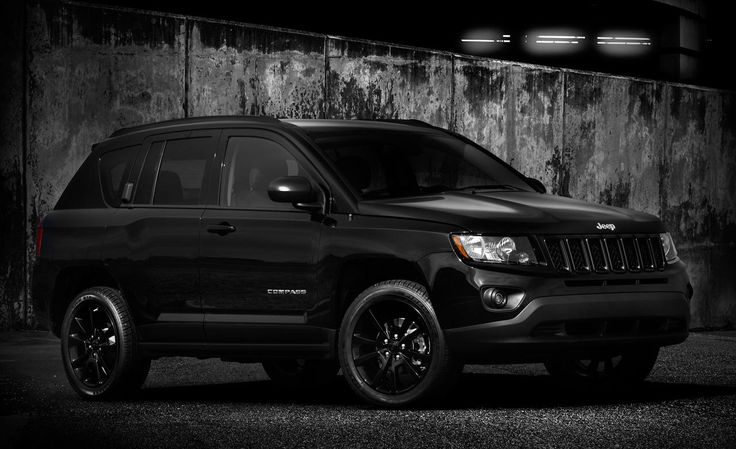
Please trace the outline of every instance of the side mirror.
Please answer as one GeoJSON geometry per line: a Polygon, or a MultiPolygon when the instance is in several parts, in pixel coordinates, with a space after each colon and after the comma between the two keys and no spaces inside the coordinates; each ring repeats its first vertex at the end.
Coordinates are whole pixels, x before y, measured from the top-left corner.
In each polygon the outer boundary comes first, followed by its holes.
{"type": "Polygon", "coordinates": [[[546,188],[542,182],[536,179],[527,177],[526,180],[529,185],[536,191],[540,193],[547,193],[547,192],[546,188]]]}
{"type": "Polygon", "coordinates": [[[315,212],[323,209],[323,205],[316,202],[318,197],[317,192],[312,189],[312,185],[305,177],[299,176],[286,176],[277,178],[271,181],[268,187],[268,193],[269,197],[272,201],[284,203],[292,203],[296,208],[315,212]]]}

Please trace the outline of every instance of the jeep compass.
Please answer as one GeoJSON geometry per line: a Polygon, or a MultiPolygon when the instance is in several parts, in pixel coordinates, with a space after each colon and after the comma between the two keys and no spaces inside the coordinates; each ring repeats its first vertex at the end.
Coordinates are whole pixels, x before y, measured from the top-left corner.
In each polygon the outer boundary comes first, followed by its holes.
{"type": "Polygon", "coordinates": [[[674,244],[660,220],[649,214],[547,194],[541,182],[527,177],[462,135],[417,121],[300,120],[223,116],[180,119],[122,129],[95,145],[37,231],[37,260],[33,274],[33,298],[37,315],[61,339],[62,362],[72,387],[84,398],[111,398],[142,386],[153,359],[169,356],[215,357],[230,361],[260,362],[274,382],[291,386],[326,386],[341,371],[348,385],[363,399],[382,406],[403,406],[430,399],[447,389],[464,363],[540,362],[560,380],[620,382],[640,382],[651,372],[660,348],[687,339],[692,288],[674,244]]]}

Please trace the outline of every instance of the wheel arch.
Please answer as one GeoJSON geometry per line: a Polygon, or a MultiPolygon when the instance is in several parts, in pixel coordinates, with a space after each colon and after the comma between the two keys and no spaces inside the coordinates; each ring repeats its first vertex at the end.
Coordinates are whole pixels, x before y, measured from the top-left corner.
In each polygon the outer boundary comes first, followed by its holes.
{"type": "Polygon", "coordinates": [[[413,281],[428,289],[428,281],[423,271],[417,263],[407,260],[394,257],[371,257],[353,259],[343,265],[336,286],[335,297],[337,301],[337,323],[338,327],[347,309],[359,294],[367,288],[379,282],[395,279],[413,281]]]}
{"type": "Polygon", "coordinates": [[[76,266],[63,268],[57,276],[54,284],[49,311],[50,327],[55,336],[59,336],[61,326],[66,310],[69,305],[78,294],[86,289],[93,287],[100,286],[108,287],[120,290],[120,285],[117,281],[104,267],[96,266],[76,266]]]}

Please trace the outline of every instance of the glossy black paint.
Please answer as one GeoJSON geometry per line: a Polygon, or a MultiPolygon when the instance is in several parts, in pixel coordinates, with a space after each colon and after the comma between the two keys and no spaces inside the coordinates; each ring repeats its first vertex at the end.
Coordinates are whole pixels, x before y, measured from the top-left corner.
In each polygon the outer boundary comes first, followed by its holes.
{"type": "MultiPolygon", "coordinates": [[[[605,275],[560,273],[546,266],[506,266],[463,263],[453,250],[448,236],[458,232],[529,236],[533,242],[545,234],[611,234],[596,227],[598,223],[614,223],[617,233],[664,233],[661,221],[652,215],[533,192],[494,190],[443,193],[386,200],[359,201],[340,173],[300,128],[305,122],[239,117],[183,119],[120,131],[96,146],[54,211],[45,217],[43,250],[34,273],[33,296],[39,316],[48,316],[49,327],[57,333],[65,305],[82,289],[99,283],[121,289],[133,309],[143,347],[152,356],[180,354],[253,361],[271,357],[334,357],[335,334],[347,305],[361,291],[376,282],[389,279],[408,279],[425,284],[447,338],[467,360],[492,361],[525,358],[541,359],[556,348],[598,348],[645,343],[663,345],[685,340],[687,331],[625,339],[569,336],[564,340],[540,339],[529,335],[531,324],[553,320],[593,319],[597,317],[666,316],[689,321],[688,302],[692,291],[682,262],[669,265],[662,271],[605,275]],[[168,138],[206,137],[212,148],[212,163],[208,165],[201,205],[152,205],[149,196],[134,190],[132,202],[113,209],[100,200],[99,181],[85,189],[100,153],[123,146],[142,145],[128,180],[137,189],[155,181],[156,162],[148,160],[168,138]],[[297,158],[318,197],[319,207],[303,210],[282,202],[284,209],[262,210],[224,207],[219,204],[220,174],[228,137],[256,135],[276,141],[297,158]],[[508,312],[489,311],[481,305],[480,291],[490,286],[515,288],[525,292],[520,307],[508,312]],[[632,280],[628,285],[580,286],[568,281],[611,278],[632,280]],[[553,301],[569,306],[550,307],[553,301]],[[627,298],[616,306],[616,297],[627,298]]],[[[356,122],[352,126],[409,128],[420,124],[356,122]]],[[[319,127],[342,126],[340,121],[319,121],[319,127]]],[[[432,132],[447,132],[430,126],[432,132]]]]}
{"type": "Polygon", "coordinates": [[[361,212],[368,215],[387,216],[452,223],[470,231],[479,233],[524,234],[598,234],[597,223],[611,223],[616,226],[615,233],[652,233],[665,232],[662,223],[655,216],[627,209],[592,204],[569,198],[537,193],[496,190],[471,193],[467,192],[451,192],[434,195],[402,198],[398,199],[365,201],[360,206],[361,212]]]}
{"type": "Polygon", "coordinates": [[[312,187],[310,182],[306,178],[299,176],[286,176],[277,178],[270,183],[268,191],[269,196],[272,201],[286,203],[307,203],[317,201],[317,196],[312,187]]]}
{"type": "Polygon", "coordinates": [[[134,308],[141,338],[145,340],[164,341],[201,341],[203,337],[203,319],[201,297],[199,290],[199,229],[203,212],[203,207],[170,208],[146,206],[117,209],[109,219],[105,242],[102,252],[106,268],[119,285],[124,286],[135,300],[134,308]],[[171,332],[172,328],[176,328],[176,332],[171,332]]]}
{"type": "Polygon", "coordinates": [[[323,225],[311,219],[310,215],[296,210],[288,211],[257,211],[221,209],[212,208],[205,211],[200,232],[200,286],[207,342],[239,342],[249,336],[239,328],[264,321],[264,316],[271,316],[269,321],[274,324],[304,324],[306,312],[316,307],[319,300],[316,294],[317,279],[316,264],[317,250],[323,225]],[[235,231],[226,235],[220,235],[208,232],[204,229],[211,224],[227,223],[235,227],[235,231]]]}

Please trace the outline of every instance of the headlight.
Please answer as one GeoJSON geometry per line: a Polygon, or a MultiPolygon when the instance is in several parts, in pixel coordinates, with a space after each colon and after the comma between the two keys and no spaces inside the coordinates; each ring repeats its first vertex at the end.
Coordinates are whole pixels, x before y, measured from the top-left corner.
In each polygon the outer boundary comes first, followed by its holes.
{"type": "Polygon", "coordinates": [[[669,233],[660,233],[660,239],[662,243],[665,259],[668,264],[676,263],[679,260],[676,248],[669,233]]]}
{"type": "Polygon", "coordinates": [[[506,264],[534,265],[538,264],[534,251],[528,238],[524,237],[492,236],[486,236],[467,234],[452,234],[451,239],[456,251],[463,259],[479,262],[506,264]]]}

